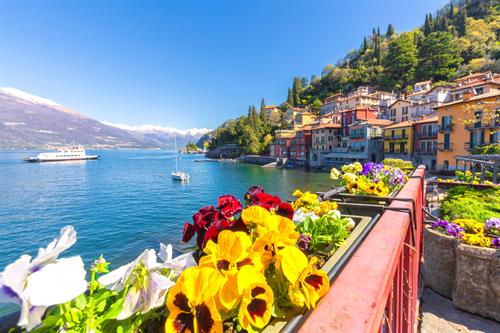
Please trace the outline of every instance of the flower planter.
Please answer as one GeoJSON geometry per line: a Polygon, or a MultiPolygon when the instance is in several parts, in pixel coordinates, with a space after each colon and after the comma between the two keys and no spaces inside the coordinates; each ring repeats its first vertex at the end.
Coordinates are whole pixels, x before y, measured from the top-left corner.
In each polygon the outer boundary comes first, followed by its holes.
{"type": "MultiPolygon", "coordinates": [[[[378,217],[373,218],[366,216],[361,216],[347,215],[344,217],[349,217],[353,219],[356,224],[349,237],[334,253],[323,265],[322,269],[326,271],[331,283],[332,282],[361,242],[368,233],[375,223],[378,217]]],[[[275,317],[262,332],[266,333],[283,332],[296,332],[300,327],[305,319],[311,314],[313,310],[310,310],[303,314],[292,315],[287,318],[280,319],[275,317]]]]}
{"type": "Polygon", "coordinates": [[[427,226],[424,229],[424,238],[425,242],[424,247],[424,261],[422,267],[422,272],[425,283],[438,293],[446,297],[451,298],[455,280],[456,251],[457,241],[454,237],[448,236],[434,230],[427,226]]]}
{"type": "Polygon", "coordinates": [[[453,302],[456,307],[469,312],[477,314],[500,321],[500,250],[496,250],[491,248],[478,247],[460,243],[456,248],[456,284],[453,293],[453,302]]]}

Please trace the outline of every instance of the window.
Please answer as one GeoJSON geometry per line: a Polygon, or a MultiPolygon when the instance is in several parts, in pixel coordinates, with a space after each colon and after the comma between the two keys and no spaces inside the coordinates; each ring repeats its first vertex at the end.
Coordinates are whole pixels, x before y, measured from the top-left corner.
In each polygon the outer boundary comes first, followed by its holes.
{"type": "Polygon", "coordinates": [[[399,146],[400,153],[404,153],[406,152],[405,149],[405,144],[406,143],[402,142],[399,144],[400,148],[399,146]]]}
{"type": "Polygon", "coordinates": [[[394,153],[395,148],[393,147],[395,146],[394,142],[390,142],[389,145],[389,151],[390,153],[394,153]]]}
{"type": "Polygon", "coordinates": [[[402,138],[406,138],[406,129],[402,129],[402,138]]]}
{"type": "Polygon", "coordinates": [[[481,127],[482,119],[482,111],[476,111],[474,114],[474,119],[475,121],[473,126],[475,127],[473,128],[479,128],[481,127]]]}
{"type": "Polygon", "coordinates": [[[450,149],[450,134],[448,133],[447,132],[444,136],[444,147],[442,148],[446,149],[450,149]]]}
{"type": "Polygon", "coordinates": [[[407,107],[403,107],[402,110],[402,114],[404,115],[408,114],[408,107],[406,106],[407,107]]]}
{"type": "Polygon", "coordinates": [[[478,88],[475,89],[475,94],[478,95],[479,95],[483,94],[484,90],[484,88],[482,87],[478,88]]]}

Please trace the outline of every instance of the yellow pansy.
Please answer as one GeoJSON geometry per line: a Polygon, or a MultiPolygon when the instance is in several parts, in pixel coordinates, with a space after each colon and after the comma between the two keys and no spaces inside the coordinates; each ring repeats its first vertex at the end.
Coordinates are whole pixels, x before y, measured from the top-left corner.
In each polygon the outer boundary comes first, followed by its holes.
{"type": "Polygon", "coordinates": [[[317,258],[313,257],[308,263],[307,258],[304,253],[295,247],[288,246],[280,250],[277,255],[280,268],[284,275],[290,283],[288,292],[290,300],[296,305],[300,307],[304,305],[309,309],[315,307],[319,299],[327,293],[329,289],[329,280],[325,272],[316,268],[317,258]],[[300,297],[299,293],[303,294],[300,297]]]}
{"type": "Polygon", "coordinates": [[[344,175],[342,177],[348,184],[356,182],[357,178],[357,176],[353,173],[344,173],[344,175]]]}
{"type": "Polygon", "coordinates": [[[463,238],[464,242],[470,245],[483,247],[487,247],[490,246],[491,242],[489,238],[485,237],[486,236],[482,233],[474,234],[467,233],[463,233],[463,238]]]}
{"type": "Polygon", "coordinates": [[[363,168],[361,164],[359,162],[355,162],[353,165],[354,170],[357,172],[362,172],[363,168]]]}
{"type": "Polygon", "coordinates": [[[247,208],[245,208],[242,212],[241,217],[246,226],[251,226],[260,225],[264,223],[266,219],[270,217],[271,213],[266,209],[260,206],[251,206],[247,208]]]}
{"type": "Polygon", "coordinates": [[[211,333],[222,332],[222,320],[215,299],[222,281],[222,276],[217,270],[209,267],[204,268],[196,267],[192,267],[183,271],[179,277],[176,283],[169,291],[167,298],[167,307],[170,312],[165,324],[165,331],[178,333],[185,332],[204,332],[211,333]]]}
{"type": "Polygon", "coordinates": [[[330,179],[334,180],[338,180],[339,176],[340,178],[341,173],[338,169],[334,168],[332,168],[330,172],[330,179]]]}
{"type": "Polygon", "coordinates": [[[293,196],[296,197],[300,197],[303,193],[298,189],[297,189],[293,192],[293,196]]]}
{"type": "Polygon", "coordinates": [[[453,221],[453,222],[457,224],[464,229],[466,233],[477,234],[482,233],[480,234],[484,233],[484,224],[481,223],[473,219],[457,219],[453,221]]]}
{"type": "Polygon", "coordinates": [[[239,300],[240,296],[237,291],[236,280],[236,275],[241,268],[247,265],[254,267],[257,271],[262,271],[263,267],[260,254],[252,250],[252,243],[250,238],[245,232],[235,232],[228,230],[224,230],[218,234],[218,242],[217,244],[212,241],[208,242],[204,250],[207,255],[200,258],[199,267],[210,267],[215,268],[223,275],[224,280],[220,289],[219,298],[221,303],[228,311],[232,309],[239,300]]]}
{"type": "Polygon", "coordinates": [[[272,311],[272,307],[274,300],[274,295],[272,290],[267,283],[266,279],[262,273],[249,266],[245,266],[239,271],[237,281],[238,287],[238,291],[242,296],[241,302],[239,307],[238,318],[240,325],[249,332],[254,332],[254,328],[261,329],[267,325],[271,317],[272,311]]]}

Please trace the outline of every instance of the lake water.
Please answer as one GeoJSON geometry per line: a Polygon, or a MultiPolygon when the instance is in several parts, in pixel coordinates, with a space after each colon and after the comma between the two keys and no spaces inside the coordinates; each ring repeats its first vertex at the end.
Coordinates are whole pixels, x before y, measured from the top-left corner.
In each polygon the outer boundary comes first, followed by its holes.
{"type": "Polygon", "coordinates": [[[297,170],[285,170],[238,163],[195,162],[202,155],[180,155],[179,168],[191,174],[191,180],[187,183],[174,182],[169,175],[175,167],[175,156],[173,152],[159,151],[130,151],[89,151],[102,157],[96,161],[29,163],[22,162],[22,158],[35,155],[36,152],[0,151],[0,272],[10,263],[23,254],[36,255],[37,248],[47,245],[64,225],[73,225],[78,234],[77,243],[62,255],[67,256],[80,254],[87,265],[102,253],[109,262],[112,268],[130,261],[147,248],[159,249],[159,242],[171,243],[178,252],[187,248],[180,241],[184,222],[191,221],[191,216],[202,206],[212,204],[216,205],[218,196],[230,193],[241,199],[250,185],[263,185],[267,192],[289,200],[295,188],[308,189],[317,191],[328,189],[328,175],[324,173],[314,173],[297,170]]]}

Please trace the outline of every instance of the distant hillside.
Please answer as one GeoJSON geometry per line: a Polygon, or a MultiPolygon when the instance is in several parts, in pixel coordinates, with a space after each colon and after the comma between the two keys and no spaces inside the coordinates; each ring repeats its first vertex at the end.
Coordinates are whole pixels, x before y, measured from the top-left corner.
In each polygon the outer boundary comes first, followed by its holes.
{"type": "Polygon", "coordinates": [[[13,88],[0,88],[0,148],[44,148],[72,144],[83,145],[90,148],[173,148],[174,137],[177,137],[178,148],[183,146],[190,141],[197,141],[208,129],[197,129],[182,131],[171,128],[167,128],[156,126],[128,126],[103,123],[76,112],[64,106],[50,100],[29,94],[13,88]]]}

